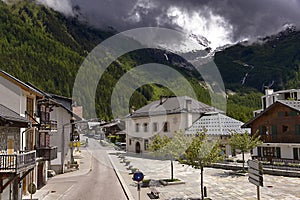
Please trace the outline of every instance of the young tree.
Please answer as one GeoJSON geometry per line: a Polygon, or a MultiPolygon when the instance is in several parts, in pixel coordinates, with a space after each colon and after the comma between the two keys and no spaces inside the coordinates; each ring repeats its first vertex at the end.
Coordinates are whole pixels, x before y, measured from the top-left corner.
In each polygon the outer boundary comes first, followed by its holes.
{"type": "Polygon", "coordinates": [[[200,169],[201,175],[201,199],[203,200],[204,198],[203,183],[203,175],[204,167],[216,162],[224,159],[224,155],[221,155],[220,141],[218,140],[213,140],[211,141],[207,139],[207,135],[204,133],[199,133],[193,140],[191,144],[187,149],[184,155],[184,160],[181,160],[181,163],[190,165],[194,168],[196,169],[200,169]]]}
{"type": "Polygon", "coordinates": [[[149,144],[148,149],[149,151],[157,153],[160,153],[161,149],[165,146],[166,146],[166,144],[170,142],[170,138],[166,136],[163,136],[163,137],[158,134],[156,135],[154,135],[153,139],[152,137],[152,142],[149,144]]]}
{"type": "Polygon", "coordinates": [[[244,170],[244,164],[245,160],[244,156],[245,152],[249,152],[252,149],[261,144],[262,144],[262,141],[260,140],[260,136],[256,134],[252,135],[251,135],[246,131],[243,133],[234,132],[231,136],[229,143],[231,147],[231,148],[240,150],[242,154],[243,166],[243,172],[244,170]]]}
{"type": "Polygon", "coordinates": [[[174,180],[173,160],[179,160],[186,150],[191,143],[193,139],[189,137],[184,134],[185,133],[180,131],[175,133],[173,138],[169,138],[166,136],[162,137],[158,135],[155,136],[151,144],[149,149],[155,153],[165,157],[169,158],[171,162],[171,180],[174,180]]]}

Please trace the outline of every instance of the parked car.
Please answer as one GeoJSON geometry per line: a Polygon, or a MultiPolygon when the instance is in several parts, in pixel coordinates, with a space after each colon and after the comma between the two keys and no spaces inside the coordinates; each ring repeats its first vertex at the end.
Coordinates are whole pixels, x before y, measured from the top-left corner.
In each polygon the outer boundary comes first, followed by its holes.
{"type": "Polygon", "coordinates": [[[93,138],[96,140],[100,140],[100,135],[95,135],[93,138]]]}
{"type": "Polygon", "coordinates": [[[117,150],[126,150],[126,143],[118,142],[116,142],[115,145],[117,150]]]}

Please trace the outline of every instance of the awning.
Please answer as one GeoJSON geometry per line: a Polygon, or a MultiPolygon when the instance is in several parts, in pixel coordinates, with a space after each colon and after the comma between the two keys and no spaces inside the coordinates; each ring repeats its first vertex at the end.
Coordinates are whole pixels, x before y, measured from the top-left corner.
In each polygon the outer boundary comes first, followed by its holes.
{"type": "Polygon", "coordinates": [[[19,114],[12,110],[1,104],[0,105],[0,124],[1,126],[14,127],[28,127],[29,120],[19,115],[19,114]]]}

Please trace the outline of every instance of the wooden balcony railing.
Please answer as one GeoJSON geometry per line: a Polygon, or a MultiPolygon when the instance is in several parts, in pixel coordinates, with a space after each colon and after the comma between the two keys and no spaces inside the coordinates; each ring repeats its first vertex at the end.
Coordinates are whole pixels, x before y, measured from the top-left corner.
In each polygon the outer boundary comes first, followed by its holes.
{"type": "Polygon", "coordinates": [[[51,160],[53,160],[57,158],[57,146],[54,146],[50,147],[37,147],[37,157],[42,157],[42,159],[50,161],[51,160]]]}
{"type": "Polygon", "coordinates": [[[43,130],[57,131],[57,121],[51,120],[47,121],[41,121],[41,125],[40,129],[43,130]]]}
{"type": "Polygon", "coordinates": [[[1,154],[0,152],[0,173],[9,173],[7,172],[14,173],[19,173],[23,171],[34,167],[36,163],[36,150],[28,152],[17,154],[1,154]]]}

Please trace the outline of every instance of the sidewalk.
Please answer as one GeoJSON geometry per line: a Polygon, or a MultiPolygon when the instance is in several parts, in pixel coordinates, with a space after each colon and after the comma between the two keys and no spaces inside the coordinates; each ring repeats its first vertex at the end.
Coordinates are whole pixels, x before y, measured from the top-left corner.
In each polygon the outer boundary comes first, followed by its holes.
{"type": "MultiPolygon", "coordinates": [[[[138,198],[137,184],[136,182],[132,180],[133,174],[130,174],[131,171],[127,168],[129,167],[124,164],[126,163],[124,163],[119,162],[122,160],[116,155],[116,151],[108,151],[109,157],[112,163],[112,164],[116,171],[118,177],[123,186],[123,187],[127,194],[129,200],[137,200],[138,198]]],[[[140,193],[140,199],[142,200],[146,200],[150,199],[147,193],[150,193],[150,189],[148,188],[141,188],[140,193]]],[[[145,173],[145,179],[147,179],[147,175],[145,173]]]]}
{"type": "MultiPolygon", "coordinates": [[[[76,163],[79,163],[79,168],[78,170],[74,169],[73,171],[67,172],[63,174],[59,174],[53,177],[54,178],[60,178],[76,176],[80,176],[86,174],[90,171],[92,163],[91,162],[92,155],[85,149],[81,149],[80,152],[76,151],[74,151],[74,160],[78,162],[76,163]]],[[[40,189],[34,194],[32,195],[32,199],[35,200],[41,200],[43,199],[49,194],[53,191],[53,187],[52,189],[51,186],[46,184],[45,186],[44,186],[40,189]]],[[[22,197],[23,200],[29,200],[31,199],[30,194],[22,197]]]]}

